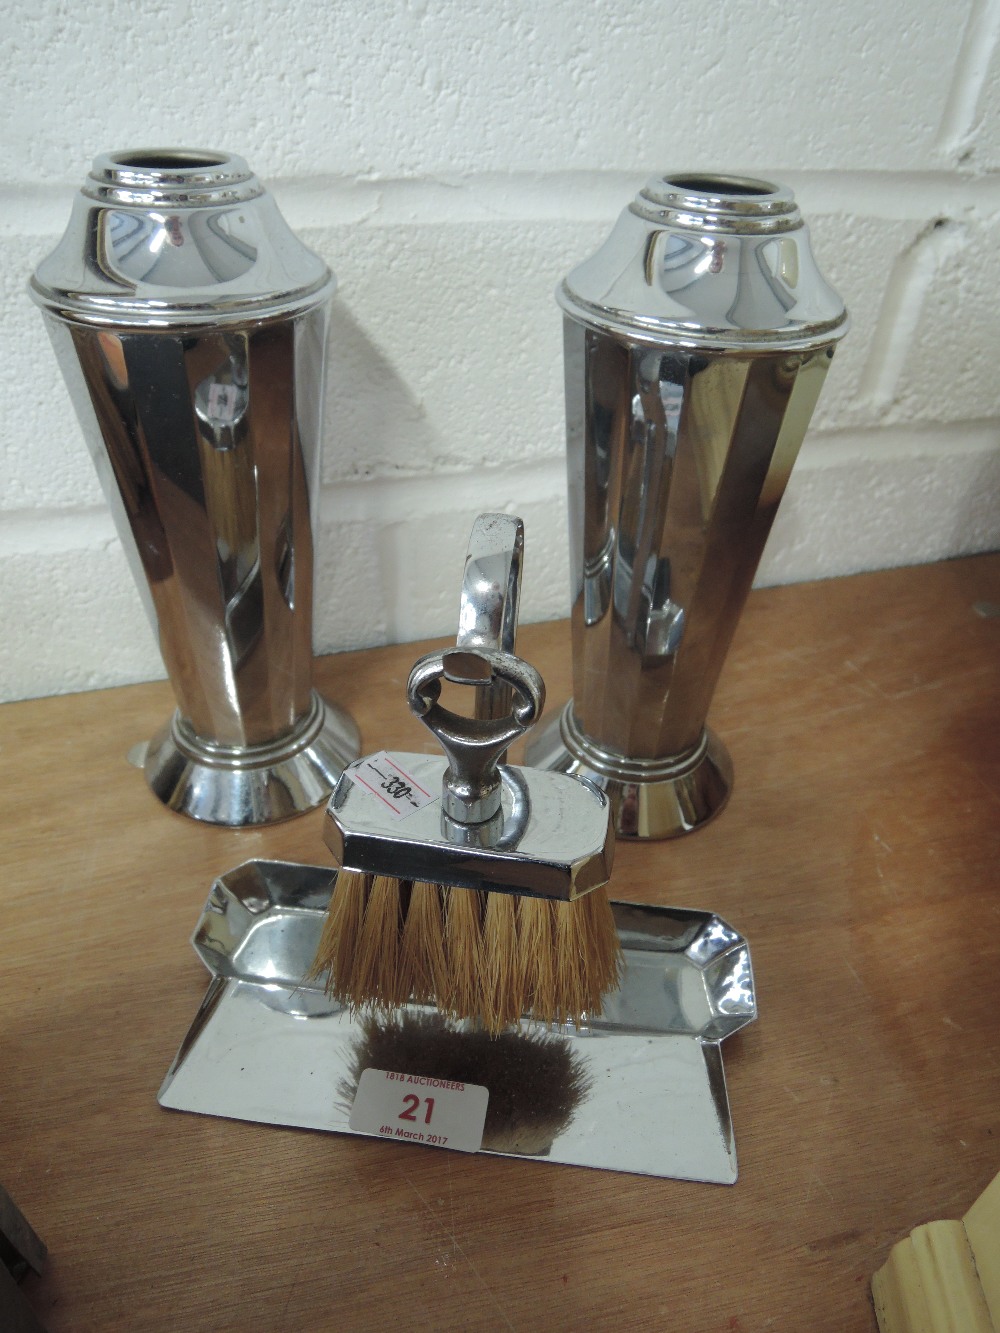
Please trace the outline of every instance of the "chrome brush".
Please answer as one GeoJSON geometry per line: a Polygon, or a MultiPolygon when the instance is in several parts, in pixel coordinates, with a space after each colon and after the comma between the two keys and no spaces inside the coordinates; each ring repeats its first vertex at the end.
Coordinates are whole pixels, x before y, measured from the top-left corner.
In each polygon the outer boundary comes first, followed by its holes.
{"type": "Polygon", "coordinates": [[[609,801],[596,787],[565,774],[539,771],[503,763],[508,747],[528,731],[543,710],[544,686],[537,672],[513,653],[523,536],[521,521],[502,515],[482,515],[473,529],[466,565],[457,646],[419,659],[408,678],[407,703],[440,743],[444,756],[382,751],[347,767],[328,805],[324,838],[341,866],[313,971],[327,974],[327,992],[352,1006],[388,1010],[407,1002],[430,1003],[454,1017],[476,1020],[495,1034],[525,1013],[543,1022],[572,1022],[600,1010],[601,996],[618,985],[621,952],[605,886],[614,854],[609,801]],[[455,712],[440,701],[443,683],[475,690],[471,717],[455,712]]]}

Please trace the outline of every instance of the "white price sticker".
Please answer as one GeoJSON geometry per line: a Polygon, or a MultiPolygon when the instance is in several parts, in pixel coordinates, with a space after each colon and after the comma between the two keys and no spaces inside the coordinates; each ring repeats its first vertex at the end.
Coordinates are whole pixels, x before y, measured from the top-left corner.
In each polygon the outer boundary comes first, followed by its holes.
{"type": "Polygon", "coordinates": [[[223,424],[231,424],[235,418],[238,399],[238,391],[236,385],[215,381],[210,386],[208,393],[208,413],[214,420],[223,424]]]}
{"type": "Polygon", "coordinates": [[[371,797],[390,809],[396,818],[405,818],[437,798],[423,787],[387,752],[382,751],[363,760],[352,769],[350,775],[371,797]]]}
{"type": "Polygon", "coordinates": [[[477,1152],[481,1147],[489,1094],[484,1086],[368,1068],[361,1074],[349,1121],[351,1130],[403,1142],[413,1142],[467,1152],[477,1152]]]}

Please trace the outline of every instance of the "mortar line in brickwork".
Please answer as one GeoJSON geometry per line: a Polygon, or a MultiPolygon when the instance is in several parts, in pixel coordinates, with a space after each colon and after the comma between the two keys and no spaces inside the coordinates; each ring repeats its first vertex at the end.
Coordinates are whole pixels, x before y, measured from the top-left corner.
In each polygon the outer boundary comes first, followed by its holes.
{"type": "Polygon", "coordinates": [[[564,456],[507,464],[502,467],[471,467],[467,470],[444,472],[438,470],[401,476],[375,475],[370,477],[330,481],[322,487],[320,504],[323,521],[375,523],[380,524],[412,520],[415,514],[466,512],[473,517],[484,508],[517,512],[517,506],[552,501],[565,502],[566,474],[564,456]]]}
{"type": "Polygon", "coordinates": [[[81,509],[29,508],[0,512],[0,559],[13,557],[100,549],[117,541],[110,512],[102,504],[81,509]]]}
{"type": "Polygon", "coordinates": [[[974,174],[948,171],[932,172],[869,172],[787,172],[783,178],[794,190],[806,216],[822,214],[854,214],[891,220],[909,220],[966,214],[986,218],[1000,214],[1000,174],[974,174]]]}
{"type": "MultiPolygon", "coordinates": [[[[652,170],[633,172],[607,171],[486,173],[452,178],[353,180],[347,177],[269,178],[268,183],[291,226],[298,229],[370,228],[472,223],[542,223],[609,224],[652,170]]],[[[959,171],[795,170],[761,164],[734,163],[734,167],[793,186],[806,214],[829,213],[908,219],[965,213],[984,215],[1000,214],[1000,173],[980,174],[959,171]]],[[[45,251],[45,238],[62,234],[75,186],[0,184],[0,238],[39,237],[39,255],[45,251]]]]}
{"type": "MultiPolygon", "coordinates": [[[[362,225],[370,227],[472,222],[611,223],[651,171],[633,173],[580,171],[537,175],[485,173],[445,182],[428,178],[421,180],[386,180],[363,185],[334,180],[273,183],[274,192],[293,226],[309,228],[351,223],[361,207],[357,192],[368,190],[378,197],[378,206],[366,211],[362,225]]],[[[811,171],[738,163],[733,168],[791,185],[806,213],[851,213],[893,219],[909,219],[961,213],[1000,214],[1000,174],[975,174],[949,171],[811,171]]]]}
{"type": "MultiPolygon", "coordinates": [[[[359,524],[385,525],[413,520],[417,514],[476,514],[487,495],[491,509],[525,510],[529,517],[532,506],[556,504],[561,511],[565,503],[565,471],[562,457],[463,471],[329,480],[321,489],[320,506],[322,525],[359,524]]],[[[948,423],[920,422],[879,427],[810,432],[795,467],[795,474],[831,472],[854,467],[858,460],[889,465],[910,459],[943,460],[1000,452],[1000,418],[948,423]]],[[[79,509],[21,509],[0,514],[0,560],[108,548],[117,541],[110,513],[101,505],[79,509]]]]}
{"type": "Polygon", "coordinates": [[[936,139],[936,146],[940,152],[961,162],[971,157],[979,101],[1000,36],[1000,0],[973,0],[936,139]]]}
{"type": "MultiPolygon", "coordinates": [[[[485,507],[515,511],[518,505],[565,501],[565,460],[560,456],[495,467],[476,467],[448,472],[439,470],[401,475],[378,474],[365,478],[331,479],[321,487],[320,506],[322,522],[384,524],[412,519],[416,513],[467,513],[473,517],[485,507]]],[[[105,547],[117,540],[109,511],[102,504],[81,509],[66,508],[22,509],[0,512],[0,559],[33,554],[54,554],[105,547]]]]}
{"type": "Polygon", "coordinates": [[[869,462],[873,460],[898,462],[915,459],[943,459],[987,453],[1000,453],[1000,417],[956,422],[919,422],[873,427],[809,432],[795,466],[794,472],[812,471],[821,472],[835,467],[853,465],[859,460],[869,462]]]}
{"type": "Polygon", "coordinates": [[[910,346],[916,333],[927,294],[939,270],[964,244],[967,229],[965,225],[940,217],[924,228],[907,249],[898,256],[887,283],[871,344],[871,352],[859,387],[858,401],[880,411],[892,409],[910,346]]]}

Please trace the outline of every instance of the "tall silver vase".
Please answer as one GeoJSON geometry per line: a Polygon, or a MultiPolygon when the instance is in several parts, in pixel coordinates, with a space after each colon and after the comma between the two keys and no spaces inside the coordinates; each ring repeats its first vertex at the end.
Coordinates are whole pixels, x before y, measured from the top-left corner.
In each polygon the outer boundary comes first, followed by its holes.
{"type": "Polygon", "coordinates": [[[589,777],[611,796],[618,835],[646,838],[672,837],[698,827],[723,808],[733,783],[730,758],[705,721],[722,666],[837,341],[848,329],[844,304],[821,277],[791,191],[761,180],[685,174],[654,179],[637,195],[597,254],[572,271],[557,293],[564,317],[574,691],[572,702],[529,749],[528,762],[589,777]]]}
{"type": "Polygon", "coordinates": [[[144,770],[151,789],[166,805],[196,819],[232,826],[267,823],[320,805],[360,746],[354,721],[312,689],[312,600],[325,350],[333,275],[290,231],[269,195],[240,156],[170,149],[98,156],[77,198],[65,236],[34,274],[30,293],[40,306],[100,479],[161,649],[179,708],[147,748],[144,770]]]}

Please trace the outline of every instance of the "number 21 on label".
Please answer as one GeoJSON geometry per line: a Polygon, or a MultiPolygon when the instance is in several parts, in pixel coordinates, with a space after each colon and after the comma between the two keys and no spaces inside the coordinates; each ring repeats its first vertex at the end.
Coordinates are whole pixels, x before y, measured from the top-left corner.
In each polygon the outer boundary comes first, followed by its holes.
{"type": "MultiPolygon", "coordinates": [[[[417,1113],[421,1100],[417,1095],[411,1093],[404,1096],[404,1110],[398,1114],[398,1119],[413,1122],[417,1122],[417,1113]]],[[[434,1107],[434,1098],[429,1097],[423,1099],[426,1109],[423,1119],[424,1124],[430,1124],[434,1107]]]]}

